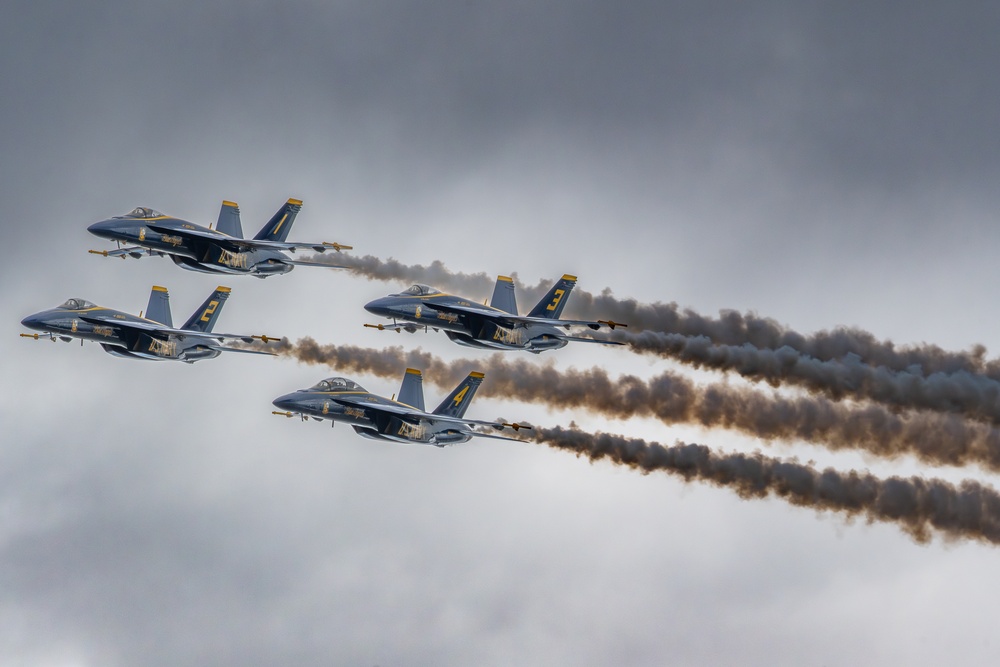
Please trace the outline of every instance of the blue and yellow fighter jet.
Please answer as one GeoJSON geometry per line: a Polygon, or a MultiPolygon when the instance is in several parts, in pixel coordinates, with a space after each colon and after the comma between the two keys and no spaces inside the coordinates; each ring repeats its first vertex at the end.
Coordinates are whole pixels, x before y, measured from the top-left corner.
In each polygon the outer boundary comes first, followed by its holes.
{"type": "Polygon", "coordinates": [[[289,272],[297,265],[322,266],[328,268],[344,268],[331,263],[292,259],[282,251],[308,249],[321,253],[330,248],[338,252],[353,247],[336,243],[293,243],[285,241],[303,202],[290,198],[253,239],[244,239],[238,204],[224,200],[215,230],[163,214],[150,208],[138,207],[126,214],[92,224],[87,229],[94,235],[117,242],[116,250],[92,250],[88,252],[108,257],[169,256],[177,265],[190,270],[211,273],[250,275],[261,278],[289,272]]]}
{"type": "Polygon", "coordinates": [[[222,351],[274,355],[268,352],[229,347],[222,344],[226,340],[238,340],[248,343],[256,339],[265,342],[278,339],[271,336],[216,333],[212,330],[230,293],[230,287],[219,286],[181,328],[173,328],[167,288],[153,285],[145,315],[137,316],[98,306],[84,299],[71,298],[60,306],[31,315],[21,321],[22,325],[40,332],[32,334],[20,333],[26,338],[70,341],[75,338],[99,343],[104,351],[117,357],[159,360],[175,360],[191,363],[199,360],[217,357],[222,351]]]}
{"type": "Polygon", "coordinates": [[[408,368],[404,375],[398,398],[388,399],[368,392],[354,381],[341,377],[324,379],[312,387],[278,397],[272,403],[284,412],[273,411],[273,414],[289,417],[298,416],[304,421],[309,418],[319,421],[330,419],[332,427],[338,421],[350,424],[356,432],[366,438],[404,443],[428,444],[440,447],[466,442],[473,437],[481,437],[510,440],[516,439],[475,430],[469,427],[486,426],[499,430],[509,427],[515,430],[532,427],[525,424],[481,421],[463,418],[465,413],[484,377],[483,373],[471,372],[432,413],[425,412],[421,371],[408,368]]]}
{"type": "Polygon", "coordinates": [[[481,305],[470,299],[445,293],[426,285],[417,284],[402,292],[371,301],[364,307],[372,314],[392,319],[393,325],[364,324],[375,329],[414,332],[421,328],[443,330],[451,340],[461,345],[478,348],[525,350],[536,354],[545,350],[562,348],[571,341],[619,345],[623,343],[569,335],[558,328],[568,329],[574,326],[585,326],[595,330],[605,326],[611,329],[627,325],[609,320],[590,321],[580,320],[561,320],[560,316],[570,293],[576,284],[576,276],[564,275],[525,317],[518,315],[513,282],[509,276],[498,276],[490,306],[481,305]]]}

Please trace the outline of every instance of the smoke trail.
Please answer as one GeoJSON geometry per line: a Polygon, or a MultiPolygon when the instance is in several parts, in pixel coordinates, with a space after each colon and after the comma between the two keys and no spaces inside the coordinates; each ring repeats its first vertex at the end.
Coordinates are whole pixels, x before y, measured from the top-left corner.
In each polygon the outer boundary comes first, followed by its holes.
{"type": "Polygon", "coordinates": [[[606,459],[644,472],[662,471],[682,477],[686,482],[701,481],[732,489],[743,499],[777,496],[794,505],[844,514],[849,518],[862,516],[869,522],[894,523],[919,543],[928,543],[936,533],[948,540],[967,539],[1000,545],[1000,493],[969,479],[956,486],[939,479],[926,480],[918,477],[881,479],[866,472],[840,472],[830,468],[820,471],[810,466],[755,454],[721,454],[702,445],[679,443],[672,446],[604,433],[590,434],[579,430],[557,428],[535,430],[534,439],[555,448],[570,451],[594,461],[606,459]]]}
{"type": "Polygon", "coordinates": [[[841,327],[807,336],[790,329],[769,318],[763,318],[753,313],[741,314],[732,310],[721,311],[718,318],[707,317],[688,309],[681,310],[676,303],[642,304],[633,299],[617,299],[607,289],[597,295],[582,291],[573,293],[572,307],[584,313],[583,318],[598,313],[604,319],[626,322],[632,332],[650,331],[693,337],[704,337],[716,344],[735,346],[750,345],[759,349],[787,348],[821,361],[833,361],[853,355],[867,364],[915,374],[954,373],[958,372],[979,373],[1000,381],[1000,360],[986,360],[986,347],[977,345],[967,352],[951,352],[934,345],[897,346],[890,341],[880,341],[871,333],[860,329],[841,327]]]}
{"type": "Polygon", "coordinates": [[[557,370],[552,365],[525,360],[509,360],[499,353],[479,360],[465,359],[447,362],[427,352],[396,347],[375,349],[352,346],[321,345],[307,337],[293,345],[285,340],[269,349],[306,363],[326,365],[344,373],[361,372],[395,380],[407,366],[424,370],[426,380],[448,390],[475,368],[488,376],[479,395],[538,403],[557,409],[583,408],[612,418],[653,417],[665,424],[687,423],[732,429],[765,440],[800,440],[822,444],[834,449],[859,449],[887,458],[908,454],[930,464],[959,466],[975,463],[1000,473],[1000,430],[949,415],[915,412],[896,414],[876,405],[858,406],[834,402],[817,396],[789,398],[725,384],[697,385],[685,377],[668,371],[648,380],[629,375],[612,378],[601,368],[557,370]]]}
{"type": "Polygon", "coordinates": [[[767,382],[773,386],[786,383],[822,393],[837,401],[850,397],[866,399],[895,408],[910,408],[959,413],[969,417],[995,423],[1000,422],[1000,381],[966,371],[926,375],[905,371],[894,371],[865,364],[852,353],[837,361],[824,361],[803,355],[786,346],[775,350],[757,348],[748,344],[739,346],[715,345],[705,336],[691,337],[674,334],[646,331],[641,333],[615,332],[611,338],[629,345],[633,351],[674,359],[698,368],[736,372],[748,379],[767,382]]]}
{"type": "MultiPolygon", "coordinates": [[[[954,373],[962,371],[981,374],[1000,381],[1000,360],[986,360],[986,347],[978,344],[966,352],[951,352],[934,345],[897,346],[890,341],[880,341],[871,333],[860,329],[841,327],[807,336],[794,331],[769,318],[729,310],[720,312],[719,318],[706,317],[689,309],[682,309],[675,303],[640,303],[634,299],[614,297],[608,288],[597,294],[576,288],[567,304],[567,317],[595,320],[606,319],[628,323],[631,331],[654,331],[691,337],[702,336],[717,344],[738,346],[748,344],[760,349],[777,349],[785,347],[821,361],[831,361],[854,355],[867,364],[915,374],[954,373]]],[[[484,298],[491,293],[496,278],[483,273],[469,274],[450,271],[438,260],[428,266],[404,264],[393,259],[383,260],[372,256],[316,255],[311,259],[346,265],[370,280],[425,283],[475,299],[479,294],[484,298]]],[[[553,281],[541,281],[537,285],[518,288],[520,296],[533,303],[540,299],[553,281]]]]}

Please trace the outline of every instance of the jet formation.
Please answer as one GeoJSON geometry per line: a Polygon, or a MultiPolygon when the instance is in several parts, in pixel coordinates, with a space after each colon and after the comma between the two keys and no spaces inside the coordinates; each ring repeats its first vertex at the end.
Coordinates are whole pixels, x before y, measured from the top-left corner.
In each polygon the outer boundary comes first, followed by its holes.
{"type": "Polygon", "coordinates": [[[353,246],[324,242],[286,242],[287,236],[302,205],[302,200],[289,199],[252,239],[244,239],[238,204],[224,200],[215,229],[208,228],[143,207],[137,207],[128,213],[95,223],[88,227],[88,231],[99,237],[115,241],[119,246],[113,250],[89,250],[94,254],[110,257],[168,256],[179,266],[190,270],[208,273],[250,275],[260,278],[287,273],[299,265],[345,268],[332,264],[291,258],[284,251],[294,252],[298,249],[310,249],[319,253],[332,249],[338,252],[353,246]]]}
{"type": "Polygon", "coordinates": [[[231,291],[229,287],[219,286],[180,328],[173,328],[168,289],[160,286],[152,286],[145,317],[103,307],[81,298],[70,298],[58,307],[42,311],[24,318],[20,324],[41,333],[19,334],[26,338],[70,341],[74,339],[99,343],[104,351],[116,357],[153,360],[171,360],[189,363],[218,356],[223,352],[232,352],[273,355],[269,352],[232,347],[222,344],[228,340],[238,340],[247,343],[257,340],[267,342],[278,338],[262,335],[215,333],[213,328],[231,291]]]}
{"type": "Polygon", "coordinates": [[[392,324],[368,324],[364,326],[376,329],[415,332],[419,329],[442,331],[453,341],[464,346],[484,349],[523,350],[537,354],[546,350],[562,348],[570,342],[582,342],[615,345],[623,343],[569,335],[567,329],[584,326],[596,330],[606,326],[610,329],[627,325],[609,320],[564,320],[559,318],[577,279],[571,275],[564,275],[526,316],[518,315],[513,282],[509,276],[498,276],[490,305],[481,305],[471,299],[446,293],[426,285],[416,284],[404,291],[371,301],[364,306],[369,313],[394,320],[392,324]]]}
{"type": "MultiPolygon", "coordinates": [[[[244,239],[238,204],[224,200],[214,230],[145,207],[89,225],[89,232],[117,243],[116,249],[89,251],[107,257],[167,256],[181,268],[205,273],[265,277],[286,273],[299,265],[345,268],[334,263],[294,259],[285,253],[307,248],[318,253],[353,249],[340,243],[286,241],[303,201],[290,198],[252,239],[244,239]]],[[[523,350],[534,353],[566,346],[570,341],[617,345],[622,343],[569,334],[571,327],[610,328],[627,325],[609,320],[565,320],[560,317],[577,277],[564,274],[527,315],[518,315],[513,279],[499,275],[490,305],[419,284],[366,304],[367,312],[393,320],[393,324],[365,324],[375,329],[415,332],[419,329],[441,331],[459,345],[492,350],[523,350]]],[[[369,392],[354,381],[343,377],[326,378],[312,387],[274,398],[275,415],[347,423],[361,436],[375,440],[443,446],[470,441],[474,437],[517,440],[491,431],[520,430],[531,425],[470,419],[464,416],[485,375],[472,371],[431,413],[425,410],[421,371],[407,368],[398,395],[388,399],[369,392]]],[[[97,342],[105,352],[121,358],[193,362],[231,352],[275,356],[269,351],[225,344],[232,341],[269,343],[276,336],[218,333],[212,330],[231,291],[229,287],[219,286],[180,328],[173,325],[167,288],[153,285],[145,314],[134,315],[97,305],[83,298],[71,298],[59,306],[27,316],[20,323],[36,333],[20,333],[24,338],[97,342]]]]}
{"type": "Polygon", "coordinates": [[[428,413],[425,408],[421,371],[407,368],[397,397],[390,399],[371,393],[352,380],[340,376],[322,380],[315,385],[274,399],[273,404],[284,411],[273,414],[289,417],[298,416],[304,421],[309,418],[319,421],[330,420],[333,427],[338,421],[350,424],[357,433],[365,438],[403,443],[429,444],[440,447],[467,442],[473,437],[480,437],[510,440],[515,439],[470,428],[480,426],[501,430],[507,427],[517,430],[531,427],[525,424],[483,421],[464,418],[466,411],[484,378],[482,373],[472,372],[449,394],[433,412],[428,413]]]}

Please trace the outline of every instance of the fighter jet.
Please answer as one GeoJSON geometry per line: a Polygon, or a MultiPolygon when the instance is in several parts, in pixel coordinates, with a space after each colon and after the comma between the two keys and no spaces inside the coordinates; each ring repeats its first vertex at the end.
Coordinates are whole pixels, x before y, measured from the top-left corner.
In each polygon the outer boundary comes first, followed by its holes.
{"type": "Polygon", "coordinates": [[[425,412],[421,371],[408,368],[404,375],[398,398],[388,399],[368,392],[354,381],[341,377],[327,378],[311,387],[278,397],[272,403],[284,412],[273,411],[273,414],[289,417],[298,416],[304,421],[309,418],[319,421],[330,419],[333,427],[338,420],[350,424],[356,432],[366,438],[404,443],[428,444],[440,447],[466,442],[473,437],[482,437],[509,440],[516,439],[471,429],[472,426],[488,426],[500,431],[509,426],[515,430],[532,427],[524,424],[482,421],[463,418],[465,413],[484,377],[483,373],[471,372],[432,413],[425,412]]]}
{"type": "Polygon", "coordinates": [[[331,248],[339,252],[353,247],[336,243],[291,243],[285,241],[303,202],[299,200],[290,198],[253,239],[244,239],[238,204],[223,200],[217,224],[214,230],[143,207],[138,207],[126,214],[92,224],[87,229],[94,235],[117,242],[116,250],[92,250],[88,252],[108,257],[169,256],[176,264],[186,269],[208,273],[251,275],[260,278],[289,272],[297,265],[323,266],[327,268],[344,268],[329,263],[292,259],[283,252],[306,248],[321,253],[331,248]]]}
{"type": "Polygon", "coordinates": [[[60,306],[28,316],[21,321],[22,325],[40,332],[32,334],[20,333],[26,338],[70,341],[75,338],[99,343],[105,352],[118,357],[157,360],[174,360],[192,363],[199,360],[217,357],[222,352],[234,352],[274,355],[268,352],[229,347],[222,344],[226,340],[239,340],[248,343],[255,339],[267,342],[278,338],[263,335],[213,333],[213,328],[230,293],[230,287],[219,286],[181,328],[173,328],[167,288],[153,285],[144,318],[99,306],[81,298],[71,298],[60,306]]]}
{"type": "Polygon", "coordinates": [[[571,341],[617,345],[622,343],[568,335],[565,331],[574,326],[585,326],[595,330],[605,325],[611,329],[627,325],[609,320],[588,321],[582,320],[561,320],[560,315],[577,280],[575,276],[565,274],[525,317],[518,315],[512,278],[498,275],[490,306],[481,305],[470,299],[445,293],[426,285],[417,284],[402,292],[371,301],[365,307],[371,314],[393,319],[393,325],[364,324],[375,329],[414,332],[421,328],[443,330],[450,339],[461,345],[478,348],[525,350],[537,354],[545,350],[562,348],[571,341]]]}

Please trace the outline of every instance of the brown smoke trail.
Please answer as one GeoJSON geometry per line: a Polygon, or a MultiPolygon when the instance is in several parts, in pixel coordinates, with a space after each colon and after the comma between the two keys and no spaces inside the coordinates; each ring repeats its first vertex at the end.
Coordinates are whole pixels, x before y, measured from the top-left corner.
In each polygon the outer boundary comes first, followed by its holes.
{"type": "Polygon", "coordinates": [[[853,354],[836,361],[824,361],[803,355],[788,347],[775,350],[757,348],[748,344],[739,346],[714,344],[707,338],[646,331],[641,333],[615,332],[611,338],[625,343],[634,351],[672,359],[700,368],[735,372],[750,380],[767,382],[773,386],[789,384],[824,394],[835,400],[851,397],[869,400],[898,409],[912,408],[956,413],[992,423],[1000,423],[1000,381],[966,371],[926,375],[907,371],[893,371],[886,368],[867,365],[853,354]]]}
{"type": "MultiPolygon", "coordinates": [[[[998,364],[984,361],[985,348],[979,347],[968,353],[948,353],[934,346],[897,349],[891,343],[881,342],[865,331],[842,329],[817,334],[808,338],[759,317],[728,312],[713,321],[690,311],[679,312],[675,304],[641,304],[631,299],[617,299],[606,290],[599,295],[575,289],[569,309],[585,318],[603,317],[630,323],[630,330],[613,332],[612,339],[629,344],[633,350],[673,358],[700,367],[739,372],[744,377],[777,385],[786,382],[820,392],[836,400],[852,397],[870,400],[898,409],[914,408],[956,413],[993,423],[1000,423],[1000,371],[995,379],[987,374],[999,370],[998,364]]],[[[486,294],[494,281],[484,273],[466,274],[451,272],[439,261],[427,266],[409,266],[368,256],[348,260],[355,270],[370,279],[427,281],[456,291],[473,290],[486,294]]],[[[527,291],[540,293],[548,286],[543,283],[527,291]]]]}
{"type": "Polygon", "coordinates": [[[883,480],[866,472],[842,472],[829,468],[822,471],[796,462],[783,461],[760,454],[718,453],[703,445],[679,443],[672,446],[605,433],[591,434],[574,429],[556,428],[536,430],[533,435],[535,441],[594,460],[606,459],[644,472],[662,471],[682,477],[687,482],[700,481],[732,489],[743,499],[777,496],[794,505],[843,514],[850,518],[863,517],[869,522],[894,523],[919,543],[928,543],[936,533],[948,540],[966,539],[1000,545],[1000,493],[969,479],[956,485],[937,479],[891,477],[883,480]]]}
{"type": "Polygon", "coordinates": [[[718,318],[707,317],[688,309],[680,309],[676,303],[662,303],[642,304],[633,299],[617,299],[607,289],[598,295],[575,290],[569,303],[587,317],[600,312],[602,318],[628,323],[630,332],[650,331],[693,337],[703,337],[718,345],[742,346],[750,345],[759,349],[789,349],[821,361],[834,361],[853,355],[866,364],[914,374],[954,373],[964,371],[1000,380],[1000,360],[985,360],[986,348],[979,344],[967,352],[951,352],[930,344],[898,346],[890,341],[880,341],[871,333],[860,329],[841,327],[828,331],[821,331],[807,336],[790,329],[769,318],[764,318],[752,313],[742,314],[731,310],[721,311],[718,318]]]}
{"type": "MultiPolygon", "coordinates": [[[[703,336],[715,344],[738,346],[748,344],[760,349],[788,348],[821,361],[832,361],[854,355],[867,364],[915,374],[954,373],[962,371],[1000,380],[1000,360],[987,360],[985,347],[978,345],[966,352],[950,352],[933,345],[898,346],[890,341],[880,341],[871,333],[860,329],[840,327],[806,336],[784,326],[772,319],[734,311],[722,311],[717,318],[707,317],[688,309],[682,309],[675,303],[640,303],[634,299],[616,298],[608,288],[597,294],[576,288],[567,303],[567,317],[595,320],[606,319],[628,323],[630,332],[651,331],[692,337],[703,336]]],[[[339,255],[316,255],[311,259],[345,265],[370,280],[425,283],[449,291],[460,293],[475,300],[487,297],[493,288],[495,277],[484,273],[468,274],[450,271],[438,260],[428,266],[404,264],[393,259],[384,260],[371,256],[339,255]]],[[[544,280],[533,286],[518,288],[518,297],[533,304],[541,298],[553,282],[544,280]]]]}
{"type": "Polygon", "coordinates": [[[583,408],[612,418],[653,417],[665,424],[687,423],[732,429],[765,440],[800,440],[822,444],[834,449],[858,449],[887,458],[908,454],[930,464],[959,466],[975,463],[1000,473],[1000,431],[983,424],[966,421],[954,415],[913,412],[897,414],[876,405],[858,406],[834,402],[818,396],[789,398],[725,384],[697,385],[682,375],[666,372],[648,380],[629,375],[612,378],[601,368],[557,370],[552,365],[523,359],[511,360],[498,353],[479,360],[465,359],[447,362],[427,352],[396,347],[376,349],[353,346],[321,345],[309,337],[292,344],[287,341],[268,349],[309,364],[323,364],[344,373],[361,372],[395,380],[407,366],[424,370],[426,380],[449,390],[474,368],[487,374],[479,395],[538,403],[557,409],[583,408]]]}

